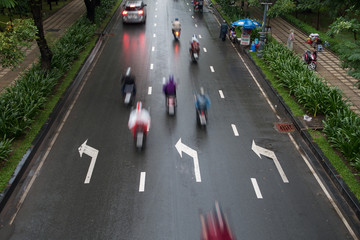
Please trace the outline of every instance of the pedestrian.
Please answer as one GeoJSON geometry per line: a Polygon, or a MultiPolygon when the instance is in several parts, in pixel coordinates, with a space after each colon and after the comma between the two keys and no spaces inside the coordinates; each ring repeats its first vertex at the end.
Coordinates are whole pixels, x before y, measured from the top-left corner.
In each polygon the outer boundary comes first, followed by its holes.
{"type": "Polygon", "coordinates": [[[289,37],[288,35],[287,46],[289,50],[293,50],[293,42],[295,38],[294,35],[294,31],[292,28],[290,31],[289,37]]]}
{"type": "Polygon", "coordinates": [[[225,41],[228,28],[227,24],[225,20],[223,20],[223,24],[222,22],[220,29],[220,34],[219,38],[220,38],[224,41],[225,41]]]}

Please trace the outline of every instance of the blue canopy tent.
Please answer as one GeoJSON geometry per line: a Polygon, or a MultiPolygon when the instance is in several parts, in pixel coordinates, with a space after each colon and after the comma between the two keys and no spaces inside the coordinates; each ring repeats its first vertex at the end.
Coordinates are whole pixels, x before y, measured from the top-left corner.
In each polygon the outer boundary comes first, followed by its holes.
{"type": "Polygon", "coordinates": [[[254,29],[255,27],[259,27],[261,26],[260,23],[254,20],[246,18],[247,19],[242,19],[234,22],[230,25],[235,26],[240,26],[246,29],[254,29]]]}

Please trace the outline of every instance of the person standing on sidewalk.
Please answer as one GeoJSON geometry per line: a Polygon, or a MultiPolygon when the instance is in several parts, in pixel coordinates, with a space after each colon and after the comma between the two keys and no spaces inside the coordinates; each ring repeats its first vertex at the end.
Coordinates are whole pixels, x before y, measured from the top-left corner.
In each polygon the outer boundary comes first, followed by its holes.
{"type": "Polygon", "coordinates": [[[289,50],[293,50],[293,42],[295,38],[294,35],[294,31],[292,28],[290,31],[289,37],[288,35],[287,46],[289,50]]]}

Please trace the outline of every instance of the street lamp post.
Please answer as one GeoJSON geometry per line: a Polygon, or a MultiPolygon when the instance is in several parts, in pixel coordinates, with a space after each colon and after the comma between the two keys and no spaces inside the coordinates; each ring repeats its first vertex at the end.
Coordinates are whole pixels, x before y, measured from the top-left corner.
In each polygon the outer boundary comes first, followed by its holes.
{"type": "Polygon", "coordinates": [[[262,3],[260,3],[264,5],[264,12],[262,28],[262,32],[260,34],[259,51],[262,51],[264,49],[265,39],[266,37],[265,32],[266,34],[265,28],[266,24],[266,20],[268,5],[270,5],[273,3],[269,3],[267,1],[262,3]]]}

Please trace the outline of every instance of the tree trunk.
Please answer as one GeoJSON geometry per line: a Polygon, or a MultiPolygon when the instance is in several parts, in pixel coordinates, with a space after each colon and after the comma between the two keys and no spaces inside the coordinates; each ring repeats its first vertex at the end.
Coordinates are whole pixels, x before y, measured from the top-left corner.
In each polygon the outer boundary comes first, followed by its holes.
{"type": "Polygon", "coordinates": [[[317,19],[316,30],[319,30],[320,20],[320,8],[318,8],[317,11],[317,19]]]}
{"type": "Polygon", "coordinates": [[[34,22],[38,30],[37,37],[36,41],[40,50],[41,56],[41,65],[42,69],[46,70],[50,70],[51,66],[52,53],[47,44],[44,34],[42,18],[42,0],[28,0],[31,10],[33,17],[34,22]]]}
{"type": "Polygon", "coordinates": [[[84,0],[87,10],[87,17],[93,24],[95,20],[95,9],[97,1],[95,0],[84,0]]]}

